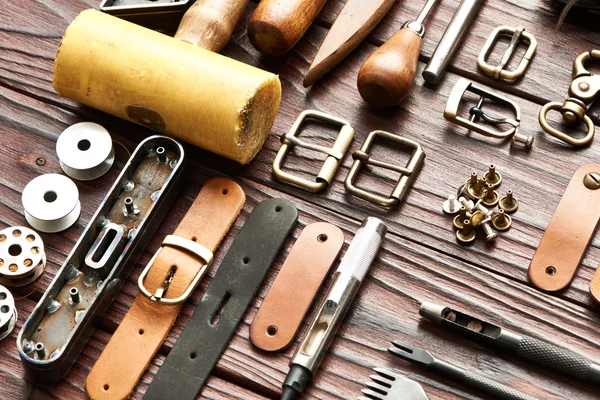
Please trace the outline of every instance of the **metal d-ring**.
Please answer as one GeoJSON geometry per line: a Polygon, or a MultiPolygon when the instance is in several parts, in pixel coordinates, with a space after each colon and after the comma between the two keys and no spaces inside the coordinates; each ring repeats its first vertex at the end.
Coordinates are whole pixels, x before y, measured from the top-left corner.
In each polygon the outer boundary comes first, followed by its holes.
{"type": "Polygon", "coordinates": [[[570,136],[556,129],[549,124],[546,117],[550,111],[563,111],[563,103],[557,102],[551,102],[544,105],[540,111],[539,116],[539,122],[543,130],[549,134],[566,143],[575,147],[583,147],[589,145],[593,140],[595,133],[595,127],[593,122],[589,116],[585,114],[583,116],[583,121],[587,127],[587,133],[585,137],[578,139],[570,136]]]}

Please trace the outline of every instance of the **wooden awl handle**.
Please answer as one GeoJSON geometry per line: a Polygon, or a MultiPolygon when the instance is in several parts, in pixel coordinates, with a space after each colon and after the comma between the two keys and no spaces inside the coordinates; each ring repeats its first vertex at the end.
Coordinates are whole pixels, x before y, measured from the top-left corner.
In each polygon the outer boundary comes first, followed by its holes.
{"type": "Polygon", "coordinates": [[[243,12],[248,0],[197,0],[184,15],[174,38],[190,43],[194,45],[211,51],[218,52],[227,44],[236,25],[243,12]]]}
{"type": "Polygon", "coordinates": [[[262,0],[255,10],[250,20],[248,28],[248,36],[255,48],[265,55],[282,55],[291,50],[304,34],[321,10],[326,0],[262,0]]]}

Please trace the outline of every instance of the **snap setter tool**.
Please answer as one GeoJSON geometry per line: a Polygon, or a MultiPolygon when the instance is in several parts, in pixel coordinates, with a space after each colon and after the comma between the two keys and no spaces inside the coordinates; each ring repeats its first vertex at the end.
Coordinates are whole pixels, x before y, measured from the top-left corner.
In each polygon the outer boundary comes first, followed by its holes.
{"type": "Polygon", "coordinates": [[[520,125],[521,117],[520,109],[517,103],[503,96],[499,95],[472,82],[464,78],[460,78],[455,85],[448,99],[446,107],[443,115],[446,120],[459,125],[488,137],[504,140],[512,138],[513,143],[521,143],[527,148],[531,148],[534,140],[533,136],[526,136],[518,133],[518,129],[520,125]],[[507,108],[513,115],[512,117],[500,117],[486,113],[483,109],[485,100],[490,100],[498,104],[507,108]],[[469,109],[469,118],[460,115],[459,110],[461,106],[463,98],[466,92],[470,92],[479,96],[477,104],[469,109]],[[506,126],[505,130],[494,129],[478,122],[482,120],[493,127],[506,126]]]}
{"type": "Polygon", "coordinates": [[[429,370],[443,374],[453,379],[458,382],[487,394],[503,400],[538,400],[535,398],[498,382],[478,374],[467,371],[461,368],[436,358],[427,351],[417,347],[404,344],[398,341],[393,341],[394,348],[387,349],[390,353],[402,359],[425,368],[429,370]]]}
{"type": "Polygon", "coordinates": [[[206,291],[194,311],[188,323],[148,388],[144,396],[144,400],[162,400],[166,399],[191,400],[195,399],[227,346],[239,323],[263,281],[266,274],[297,220],[298,211],[291,202],[281,199],[267,199],[258,204],[250,214],[246,222],[234,240],[206,291]]]}
{"type": "Polygon", "coordinates": [[[539,122],[543,130],[549,134],[566,143],[575,147],[583,147],[591,144],[595,133],[595,127],[593,122],[587,114],[588,109],[600,91],[600,77],[597,77],[585,68],[585,63],[591,60],[598,62],[600,59],[600,50],[594,50],[581,53],[575,59],[573,65],[573,79],[570,85],[567,99],[563,103],[559,102],[550,102],[543,106],[539,114],[539,122]],[[562,115],[564,122],[569,125],[573,125],[584,122],[587,128],[586,136],[578,139],[566,134],[551,126],[547,120],[547,114],[551,111],[559,111],[562,115]]]}
{"type": "Polygon", "coordinates": [[[543,235],[539,245],[529,267],[529,278],[536,287],[544,291],[553,292],[565,289],[571,282],[588,245],[591,240],[600,219],[600,164],[587,164],[577,169],[573,175],[543,235]]]}
{"type": "Polygon", "coordinates": [[[500,26],[493,30],[483,47],[478,57],[477,63],[480,70],[494,79],[497,80],[501,79],[511,81],[522,77],[535,53],[538,45],[536,38],[530,33],[521,27],[516,28],[508,26],[500,26]],[[487,60],[498,41],[500,37],[510,35],[511,40],[503,55],[499,64],[495,66],[489,64],[487,60]],[[505,69],[510,59],[521,42],[528,43],[528,47],[521,59],[516,69],[511,71],[505,69]]]}
{"type": "Polygon", "coordinates": [[[412,140],[384,131],[373,131],[367,137],[360,150],[353,152],[352,156],[354,160],[350,170],[345,181],[345,188],[350,194],[384,207],[393,207],[403,201],[417,176],[422,166],[426,156],[420,144],[412,140]],[[391,194],[387,197],[358,187],[355,183],[362,168],[367,165],[378,167],[397,172],[401,174],[391,194]],[[369,153],[375,141],[379,137],[397,143],[409,149],[413,149],[412,154],[407,163],[404,167],[389,163],[372,159],[369,153]]]}
{"type": "Polygon", "coordinates": [[[363,389],[362,392],[366,397],[359,397],[358,400],[400,400],[404,399],[409,400],[429,400],[421,385],[414,381],[401,375],[382,368],[373,368],[377,375],[371,375],[372,382],[366,383],[367,389],[363,389]]]}
{"type": "Polygon", "coordinates": [[[312,110],[308,110],[301,113],[292,126],[289,132],[281,136],[282,145],[275,158],[273,164],[273,173],[277,179],[287,183],[301,187],[310,191],[316,192],[325,189],[331,182],[345,154],[351,143],[354,136],[354,130],[347,121],[322,112],[312,110]],[[296,146],[306,148],[315,151],[326,154],[326,158],[315,180],[314,181],[303,178],[285,171],[282,168],[285,159],[291,149],[296,146]],[[330,123],[341,127],[337,137],[332,147],[326,147],[311,143],[306,142],[298,137],[302,126],[309,119],[313,119],[330,123]]]}
{"type": "Polygon", "coordinates": [[[86,392],[92,400],[115,400],[128,398],[169,332],[184,302],[193,292],[212,263],[214,253],[241,211],[245,201],[245,195],[240,186],[231,180],[223,178],[218,178],[207,181],[186,214],[173,233],[165,237],[161,246],[147,265],[138,280],[140,290],[130,308],[92,369],[86,381],[86,392]]]}
{"type": "Polygon", "coordinates": [[[49,383],[62,379],[69,371],[94,330],[94,322],[103,315],[117,295],[131,268],[152,236],[177,194],[183,167],[183,148],[175,140],[161,136],[153,136],[141,142],[134,152],[62,266],[51,284],[21,329],[17,341],[18,350],[27,374],[35,381],[49,383]]]}
{"type": "Polygon", "coordinates": [[[572,351],[553,344],[513,332],[450,308],[431,303],[423,302],[419,312],[421,316],[444,327],[465,335],[472,339],[506,350],[518,356],[580,380],[600,384],[600,365],[581,355],[572,351]]]}
{"type": "Polygon", "coordinates": [[[34,231],[26,227],[18,226],[4,229],[0,233],[0,284],[7,286],[18,287],[27,285],[37,280],[44,271],[46,263],[46,255],[44,249],[44,243],[38,234],[34,231]]]}

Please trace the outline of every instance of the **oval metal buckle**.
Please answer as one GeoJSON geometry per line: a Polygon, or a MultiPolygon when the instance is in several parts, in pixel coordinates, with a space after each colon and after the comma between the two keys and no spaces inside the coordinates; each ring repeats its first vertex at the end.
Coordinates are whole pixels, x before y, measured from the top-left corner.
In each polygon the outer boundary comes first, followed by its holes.
{"type": "Polygon", "coordinates": [[[593,140],[595,133],[595,127],[593,122],[589,116],[583,114],[583,121],[586,125],[588,131],[585,137],[578,139],[570,136],[556,129],[549,124],[546,117],[550,111],[561,111],[563,107],[563,103],[557,102],[551,102],[544,105],[540,111],[539,116],[539,123],[543,130],[549,134],[566,143],[575,147],[583,147],[589,145],[593,140]]]}

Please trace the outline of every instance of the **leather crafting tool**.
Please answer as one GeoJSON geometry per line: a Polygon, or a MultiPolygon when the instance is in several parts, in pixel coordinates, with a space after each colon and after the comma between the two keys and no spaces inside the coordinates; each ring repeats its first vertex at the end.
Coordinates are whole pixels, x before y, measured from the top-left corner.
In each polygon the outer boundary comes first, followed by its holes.
{"type": "Polygon", "coordinates": [[[358,400],[400,400],[404,399],[409,400],[430,400],[420,384],[410,379],[382,368],[373,368],[377,375],[371,375],[370,378],[374,381],[366,383],[367,389],[363,389],[362,392],[366,397],[359,397],[358,400]]]}
{"type": "Polygon", "coordinates": [[[279,351],[291,343],[318,290],[326,276],[331,266],[335,261],[344,243],[344,234],[337,226],[323,222],[317,222],[307,226],[300,234],[263,301],[259,310],[253,320],[250,330],[250,338],[253,344],[264,351],[279,351]]]}
{"type": "Polygon", "coordinates": [[[555,292],[565,289],[571,282],[587,247],[592,237],[600,219],[600,164],[587,164],[577,169],[573,175],[548,225],[529,267],[529,278],[536,287],[544,291],[555,292]]]}
{"type": "Polygon", "coordinates": [[[385,16],[397,0],[349,0],[344,7],[331,27],[306,74],[303,83],[305,87],[309,87],[329,72],[353,51],[369,34],[385,16]]]}
{"type": "Polygon", "coordinates": [[[268,199],[257,205],[238,234],[185,328],[145,393],[144,399],[151,400],[178,399],[177,400],[195,399],[229,342],[245,312],[260,286],[267,272],[296,222],[298,213],[295,207],[291,202],[281,199],[268,199]]]}
{"type": "Polygon", "coordinates": [[[493,345],[521,357],[579,380],[600,384],[600,365],[577,353],[554,344],[516,333],[463,313],[450,308],[425,302],[420,307],[420,315],[437,324],[458,332],[478,341],[493,345]]]}
{"type": "Polygon", "coordinates": [[[92,400],[126,399],[130,396],[141,376],[168,334],[183,304],[192,293],[212,263],[213,254],[241,211],[245,201],[245,196],[240,186],[231,180],[223,178],[217,178],[206,182],[185,216],[172,235],[168,235],[139,278],[140,292],[92,369],[86,381],[86,392],[92,400]]]}

